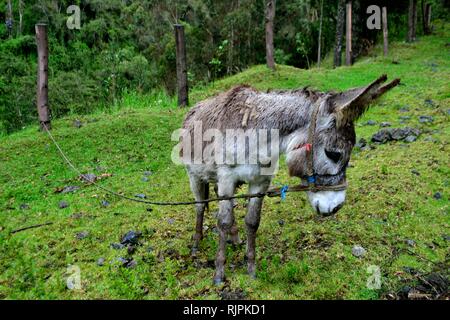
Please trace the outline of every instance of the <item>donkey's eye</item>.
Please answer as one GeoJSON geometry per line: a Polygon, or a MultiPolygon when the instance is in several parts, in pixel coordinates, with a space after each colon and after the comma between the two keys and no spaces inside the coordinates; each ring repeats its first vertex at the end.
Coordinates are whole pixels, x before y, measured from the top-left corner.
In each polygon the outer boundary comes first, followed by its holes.
{"type": "Polygon", "coordinates": [[[325,150],[325,153],[327,157],[336,163],[341,159],[342,155],[340,152],[337,152],[325,150]]]}

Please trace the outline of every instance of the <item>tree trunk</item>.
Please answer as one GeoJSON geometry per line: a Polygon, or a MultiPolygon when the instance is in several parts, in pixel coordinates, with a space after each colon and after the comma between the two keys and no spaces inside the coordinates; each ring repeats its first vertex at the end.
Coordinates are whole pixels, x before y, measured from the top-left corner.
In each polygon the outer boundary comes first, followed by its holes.
{"type": "Polygon", "coordinates": [[[23,23],[23,0],[19,0],[19,23],[18,34],[19,36],[22,35],[23,23]]]}
{"type": "Polygon", "coordinates": [[[346,58],[346,65],[349,66],[352,64],[352,3],[353,2],[349,1],[346,6],[346,58]]]}
{"type": "Polygon", "coordinates": [[[416,39],[416,35],[417,15],[417,0],[410,0],[409,3],[408,24],[408,36],[407,41],[410,42],[414,42],[416,39]]]}
{"type": "Polygon", "coordinates": [[[323,0],[321,2],[321,6],[320,23],[319,29],[318,46],[318,58],[317,63],[319,68],[320,68],[321,60],[321,50],[322,36],[322,32],[323,14],[323,0]]]}
{"type": "Polygon", "coordinates": [[[12,35],[13,24],[13,20],[12,5],[11,0],[8,0],[7,5],[7,17],[6,24],[8,31],[8,36],[11,37],[12,35]]]}
{"type": "Polygon", "coordinates": [[[387,9],[386,7],[382,7],[382,22],[383,30],[384,56],[387,56],[388,54],[388,24],[387,13],[387,9]]]}
{"type": "Polygon", "coordinates": [[[266,32],[266,59],[267,65],[270,69],[275,70],[274,51],[274,26],[275,10],[276,0],[268,0],[266,6],[265,30],[266,32]]]}
{"type": "Polygon", "coordinates": [[[186,51],[186,47],[184,29],[184,25],[177,24],[173,26],[175,30],[176,48],[176,64],[177,76],[178,98],[178,107],[184,107],[188,105],[188,87],[187,72],[186,51]]]}
{"type": "Polygon", "coordinates": [[[37,24],[35,27],[37,44],[38,58],[37,90],[37,98],[36,96],[38,114],[41,130],[46,128],[51,129],[50,116],[50,112],[48,104],[48,46],[47,29],[47,25],[43,24],[37,24]]]}
{"type": "Polygon", "coordinates": [[[428,2],[425,6],[424,21],[425,23],[424,32],[426,35],[430,35],[431,33],[431,4],[429,3],[428,2]]]}
{"type": "Polygon", "coordinates": [[[345,20],[345,0],[339,0],[338,5],[337,14],[336,31],[336,35],[334,53],[334,67],[336,67],[341,66],[342,62],[342,53],[343,39],[345,20]]]}

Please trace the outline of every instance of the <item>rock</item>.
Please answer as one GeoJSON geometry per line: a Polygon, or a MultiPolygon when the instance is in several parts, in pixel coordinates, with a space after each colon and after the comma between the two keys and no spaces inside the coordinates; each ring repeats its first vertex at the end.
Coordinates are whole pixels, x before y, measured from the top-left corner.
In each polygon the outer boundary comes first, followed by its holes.
{"type": "Polygon", "coordinates": [[[140,194],[136,194],[135,197],[138,198],[142,199],[146,199],[146,195],[141,193],[140,194]]]}
{"type": "Polygon", "coordinates": [[[122,245],[137,245],[138,243],[139,237],[141,236],[141,232],[129,231],[122,237],[121,242],[122,245]]]}
{"type": "Polygon", "coordinates": [[[360,138],[356,144],[355,143],[355,147],[356,147],[360,149],[366,146],[367,145],[367,141],[363,138],[360,138]]]}
{"type": "Polygon", "coordinates": [[[79,241],[80,240],[87,238],[89,236],[89,232],[87,231],[83,231],[78,233],[77,232],[76,237],[79,241]]]}
{"type": "Polygon", "coordinates": [[[383,129],[379,131],[372,136],[372,142],[383,143],[385,143],[391,140],[392,140],[391,135],[389,131],[385,129],[383,129]]]}
{"type": "Polygon", "coordinates": [[[368,125],[372,125],[370,126],[375,125],[376,125],[377,122],[373,120],[369,120],[365,123],[368,125]]]}
{"type": "Polygon", "coordinates": [[[101,203],[101,204],[103,207],[107,207],[111,204],[106,200],[102,200],[101,203]]]}
{"type": "Polygon", "coordinates": [[[152,171],[144,171],[144,176],[149,176],[153,174],[152,171]]]}
{"type": "Polygon", "coordinates": [[[97,260],[97,265],[99,266],[103,266],[105,262],[105,259],[102,257],[97,260]]]}
{"type": "Polygon", "coordinates": [[[130,256],[131,255],[136,251],[136,247],[132,245],[128,245],[127,248],[127,252],[130,256]]]}
{"type": "Polygon", "coordinates": [[[68,193],[72,193],[80,189],[80,187],[76,186],[68,186],[64,187],[62,191],[60,192],[64,194],[68,193]]]}
{"type": "Polygon", "coordinates": [[[435,104],[433,100],[429,99],[425,99],[424,102],[427,107],[429,107],[434,108],[435,106],[435,104]]]}
{"type": "Polygon", "coordinates": [[[411,173],[415,175],[420,176],[420,174],[416,169],[412,169],[411,172],[411,173]]]}
{"type": "Polygon", "coordinates": [[[442,194],[440,192],[436,192],[433,196],[434,199],[438,200],[442,198],[442,194]]]}
{"type": "Polygon", "coordinates": [[[431,136],[428,136],[424,138],[424,141],[427,142],[434,142],[438,141],[431,136]]]}
{"type": "Polygon", "coordinates": [[[83,123],[79,120],[77,119],[73,121],[72,125],[77,128],[81,128],[83,125],[83,123]]]}
{"type": "Polygon", "coordinates": [[[62,209],[67,208],[69,205],[67,201],[60,201],[58,205],[59,208],[62,209]]]}
{"type": "Polygon", "coordinates": [[[420,135],[420,131],[417,129],[412,128],[408,127],[404,127],[406,128],[395,128],[391,129],[391,134],[392,140],[402,140],[409,136],[414,136],[418,137],[420,135]]]}
{"type": "Polygon", "coordinates": [[[405,143],[406,142],[410,143],[413,142],[417,140],[417,137],[412,135],[409,136],[408,135],[405,139],[405,143]]]}
{"type": "Polygon", "coordinates": [[[91,173],[86,173],[88,174],[84,174],[79,177],[83,180],[81,181],[83,181],[87,183],[92,183],[96,181],[97,177],[95,174],[91,173]]]}
{"type": "Polygon", "coordinates": [[[152,212],[153,210],[153,208],[149,207],[147,208],[146,209],[147,212],[152,212]]]}
{"type": "Polygon", "coordinates": [[[282,226],[285,224],[285,221],[281,219],[278,221],[278,223],[281,227],[282,226]]]}
{"type": "Polygon", "coordinates": [[[448,241],[450,241],[450,235],[443,234],[445,235],[442,235],[443,240],[448,241]]]}
{"type": "Polygon", "coordinates": [[[450,115],[450,109],[447,109],[447,115],[450,115]]]}
{"type": "Polygon", "coordinates": [[[141,178],[141,181],[144,182],[148,182],[149,180],[149,178],[145,176],[141,178]]]}
{"type": "Polygon", "coordinates": [[[20,205],[20,209],[23,210],[28,210],[30,208],[28,204],[24,203],[20,205]]]}
{"type": "Polygon", "coordinates": [[[425,116],[421,115],[423,116],[419,116],[419,122],[422,123],[432,123],[434,120],[432,116],[425,116]]]}
{"type": "Polygon", "coordinates": [[[360,245],[357,245],[353,246],[352,250],[352,254],[356,257],[362,257],[366,254],[366,250],[361,246],[360,245]]]}
{"type": "Polygon", "coordinates": [[[381,122],[380,125],[380,127],[390,127],[391,125],[391,123],[389,122],[381,122]]]}
{"type": "Polygon", "coordinates": [[[406,106],[402,107],[399,109],[399,112],[406,113],[404,112],[409,112],[410,111],[408,107],[406,106]]]}
{"type": "Polygon", "coordinates": [[[136,267],[137,263],[137,261],[133,259],[129,261],[128,262],[125,266],[127,268],[132,268],[136,267]]]}
{"type": "Polygon", "coordinates": [[[168,218],[170,219],[167,219],[168,224],[173,225],[175,221],[173,218],[168,218]]]}
{"type": "Polygon", "coordinates": [[[408,239],[405,241],[407,245],[411,247],[415,247],[416,244],[414,240],[408,239]]]}
{"type": "Polygon", "coordinates": [[[125,247],[123,244],[119,243],[111,243],[111,246],[112,248],[117,250],[122,249],[125,247]]]}

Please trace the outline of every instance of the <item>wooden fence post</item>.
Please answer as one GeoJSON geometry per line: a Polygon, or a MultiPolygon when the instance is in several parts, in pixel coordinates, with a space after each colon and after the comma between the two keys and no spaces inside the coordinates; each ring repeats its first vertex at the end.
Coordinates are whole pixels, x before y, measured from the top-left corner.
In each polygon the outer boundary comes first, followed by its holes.
{"type": "Polygon", "coordinates": [[[382,7],[382,20],[383,30],[384,48],[384,56],[387,56],[388,54],[388,26],[387,13],[387,9],[386,7],[382,7]]]}
{"type": "Polygon", "coordinates": [[[51,129],[50,112],[48,102],[48,48],[47,29],[47,25],[43,24],[36,24],[35,27],[37,47],[38,59],[37,86],[37,93],[36,98],[37,104],[37,108],[41,130],[45,129],[44,128],[44,124],[49,129],[51,129]]]}
{"type": "Polygon", "coordinates": [[[265,26],[266,48],[266,61],[267,65],[270,69],[275,70],[274,51],[274,24],[275,12],[276,0],[268,0],[266,4],[265,21],[265,26]]]}
{"type": "Polygon", "coordinates": [[[346,5],[346,65],[349,66],[352,64],[352,3],[350,0],[346,5]]]}
{"type": "Polygon", "coordinates": [[[185,35],[184,30],[184,26],[179,24],[175,24],[174,27],[175,32],[176,48],[176,63],[177,77],[178,99],[178,107],[184,107],[189,105],[188,97],[188,86],[187,71],[186,48],[185,35]]]}

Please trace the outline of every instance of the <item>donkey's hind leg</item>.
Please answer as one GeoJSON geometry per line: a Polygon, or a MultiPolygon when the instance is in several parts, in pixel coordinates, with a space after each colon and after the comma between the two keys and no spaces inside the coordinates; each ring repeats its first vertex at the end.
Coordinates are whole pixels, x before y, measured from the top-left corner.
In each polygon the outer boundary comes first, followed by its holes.
{"type": "MultiPolygon", "coordinates": [[[[233,215],[233,224],[229,231],[230,241],[232,245],[236,246],[242,243],[239,237],[237,224],[235,219],[233,215]]],[[[218,185],[216,183],[214,186],[215,195],[218,197],[219,197],[218,189],[218,185]]],[[[233,204],[233,209],[236,205],[235,199],[231,200],[233,204]]]]}
{"type": "MultiPolygon", "coordinates": [[[[197,253],[200,240],[203,238],[203,224],[204,214],[207,204],[207,203],[195,204],[196,210],[196,224],[195,233],[193,237],[194,242],[192,249],[192,254],[194,255],[197,253]]],[[[196,201],[204,200],[208,197],[209,185],[208,183],[202,181],[196,177],[190,176],[190,185],[196,201]]]]}

